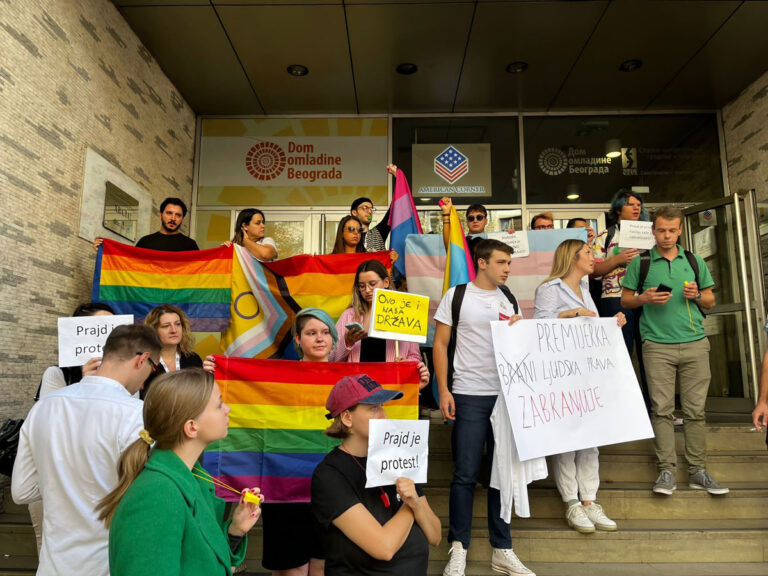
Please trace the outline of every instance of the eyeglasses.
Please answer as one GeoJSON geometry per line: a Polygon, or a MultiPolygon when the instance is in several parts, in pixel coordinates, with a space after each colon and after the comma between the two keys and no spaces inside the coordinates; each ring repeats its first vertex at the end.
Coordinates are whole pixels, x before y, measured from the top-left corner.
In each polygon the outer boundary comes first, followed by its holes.
{"type": "Polygon", "coordinates": [[[376,280],[377,281],[372,281],[368,283],[358,283],[357,288],[362,293],[368,290],[373,291],[378,288],[382,281],[376,280]]]}
{"type": "Polygon", "coordinates": [[[362,205],[358,206],[357,210],[362,210],[366,212],[370,212],[372,213],[376,211],[376,208],[371,205],[362,205]]]}
{"type": "Polygon", "coordinates": [[[534,226],[534,230],[549,230],[554,229],[554,224],[549,224],[547,225],[538,225],[534,226]]]}
{"type": "Polygon", "coordinates": [[[364,231],[364,228],[359,228],[352,226],[347,226],[346,229],[346,231],[354,233],[355,232],[361,233],[361,235],[364,231]]]}
{"type": "Polygon", "coordinates": [[[472,222],[476,221],[480,222],[484,220],[485,219],[485,215],[481,214],[476,214],[478,215],[470,215],[466,216],[466,221],[468,222],[472,222]]]}
{"type": "MultiPolygon", "coordinates": [[[[156,362],[149,356],[147,356],[147,360],[150,365],[151,369],[151,373],[156,373],[158,369],[158,366],[156,362]]],[[[144,354],[144,352],[137,352],[135,355],[140,356],[144,354]]]]}

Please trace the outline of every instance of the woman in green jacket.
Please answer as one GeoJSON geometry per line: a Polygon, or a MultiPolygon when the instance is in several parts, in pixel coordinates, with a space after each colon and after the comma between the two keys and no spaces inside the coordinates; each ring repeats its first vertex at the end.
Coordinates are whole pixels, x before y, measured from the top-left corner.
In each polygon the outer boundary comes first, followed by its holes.
{"type": "MultiPolygon", "coordinates": [[[[111,576],[175,575],[194,576],[231,575],[231,567],[243,561],[247,545],[247,533],[261,516],[258,504],[241,499],[230,521],[224,522],[224,501],[215,496],[213,485],[200,470],[197,460],[208,444],[227,436],[229,407],[222,402],[220,390],[211,374],[200,369],[188,369],[162,375],[155,380],[145,400],[143,415],[145,428],[137,439],[123,454],[119,462],[119,484],[100,504],[101,516],[109,528],[109,562],[111,576]]],[[[257,494],[259,490],[255,488],[248,491],[257,494]]]]}

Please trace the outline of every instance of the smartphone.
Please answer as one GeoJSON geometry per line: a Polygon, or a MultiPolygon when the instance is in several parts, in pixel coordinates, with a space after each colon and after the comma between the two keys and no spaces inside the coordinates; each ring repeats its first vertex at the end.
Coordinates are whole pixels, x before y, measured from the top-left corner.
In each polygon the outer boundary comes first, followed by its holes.
{"type": "Polygon", "coordinates": [[[658,285],[656,292],[659,293],[668,293],[672,292],[672,288],[662,283],[658,285]]]}
{"type": "Polygon", "coordinates": [[[345,328],[350,331],[362,331],[363,329],[363,325],[358,322],[354,322],[345,325],[345,328]]]}

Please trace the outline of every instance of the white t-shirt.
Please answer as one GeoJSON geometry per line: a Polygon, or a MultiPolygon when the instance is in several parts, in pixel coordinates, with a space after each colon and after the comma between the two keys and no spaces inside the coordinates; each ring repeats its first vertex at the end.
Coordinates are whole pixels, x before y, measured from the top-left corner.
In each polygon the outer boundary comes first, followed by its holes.
{"type": "MultiPolygon", "coordinates": [[[[500,289],[484,290],[470,282],[467,287],[460,311],[454,360],[453,393],[482,396],[497,395],[500,391],[500,382],[495,365],[490,321],[499,321],[500,305],[507,305],[509,301],[500,289]]],[[[442,299],[434,318],[438,321],[449,326],[453,325],[451,306],[455,288],[451,288],[442,299]]]]}

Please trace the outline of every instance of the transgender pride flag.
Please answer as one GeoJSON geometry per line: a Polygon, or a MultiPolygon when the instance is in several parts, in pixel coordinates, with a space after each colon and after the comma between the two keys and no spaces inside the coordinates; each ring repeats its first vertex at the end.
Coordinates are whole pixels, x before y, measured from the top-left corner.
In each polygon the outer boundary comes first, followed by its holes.
{"type": "Polygon", "coordinates": [[[400,258],[394,263],[395,280],[406,276],[405,258],[406,238],[409,234],[422,234],[422,228],[413,200],[410,188],[406,177],[402,170],[398,169],[397,172],[395,190],[388,224],[391,226],[390,239],[390,248],[396,251],[400,258]]]}

